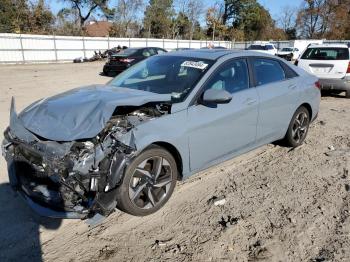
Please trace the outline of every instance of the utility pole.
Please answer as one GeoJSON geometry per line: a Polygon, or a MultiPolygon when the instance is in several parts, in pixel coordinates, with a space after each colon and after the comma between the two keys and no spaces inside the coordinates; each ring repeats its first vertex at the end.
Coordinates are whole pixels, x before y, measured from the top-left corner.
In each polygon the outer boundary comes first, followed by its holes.
{"type": "Polygon", "coordinates": [[[213,30],[212,41],[215,41],[215,31],[216,23],[214,22],[213,30]]]}

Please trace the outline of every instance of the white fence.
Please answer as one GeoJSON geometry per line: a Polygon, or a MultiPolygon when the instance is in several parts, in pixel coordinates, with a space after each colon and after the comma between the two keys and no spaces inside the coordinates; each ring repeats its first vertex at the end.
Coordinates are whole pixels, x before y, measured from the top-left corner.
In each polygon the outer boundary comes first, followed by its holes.
{"type": "MultiPolygon", "coordinates": [[[[0,33],[0,63],[27,63],[50,62],[58,62],[71,61],[75,58],[80,57],[91,57],[94,51],[99,50],[103,51],[110,48],[118,46],[137,47],[160,47],[168,50],[172,50],[178,48],[199,48],[206,47],[211,43],[215,45],[233,49],[245,49],[253,42],[238,42],[222,41],[190,40],[153,39],[139,38],[120,38],[98,37],[81,37],[44,35],[14,34],[0,33]]],[[[278,49],[292,45],[290,41],[277,41],[273,42],[278,49]]],[[[350,41],[323,41],[326,43],[342,43],[350,41]]]]}
{"type": "Polygon", "coordinates": [[[47,62],[71,61],[75,58],[80,57],[91,57],[94,51],[99,50],[103,51],[110,48],[118,46],[137,47],[158,47],[170,50],[178,48],[200,48],[208,46],[209,42],[217,46],[222,46],[228,48],[232,48],[232,43],[224,41],[199,41],[160,39],[130,38],[89,37],[54,36],[21,34],[6,34],[4,33],[0,35],[0,63],[24,63],[47,62]]]}

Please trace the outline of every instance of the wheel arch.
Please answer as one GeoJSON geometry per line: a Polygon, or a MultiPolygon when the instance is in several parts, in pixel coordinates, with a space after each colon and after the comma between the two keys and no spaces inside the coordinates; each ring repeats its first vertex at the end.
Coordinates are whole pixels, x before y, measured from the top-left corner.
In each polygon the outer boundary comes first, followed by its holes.
{"type": "Polygon", "coordinates": [[[174,158],[175,159],[178,171],[178,180],[182,180],[183,176],[183,161],[180,153],[177,148],[173,145],[167,142],[159,141],[155,142],[154,142],[150,145],[154,145],[159,146],[167,150],[174,158]]]}
{"type": "Polygon", "coordinates": [[[308,103],[304,103],[300,105],[297,110],[301,107],[305,107],[308,111],[310,119],[310,122],[313,117],[313,113],[311,105],[308,103]]]}

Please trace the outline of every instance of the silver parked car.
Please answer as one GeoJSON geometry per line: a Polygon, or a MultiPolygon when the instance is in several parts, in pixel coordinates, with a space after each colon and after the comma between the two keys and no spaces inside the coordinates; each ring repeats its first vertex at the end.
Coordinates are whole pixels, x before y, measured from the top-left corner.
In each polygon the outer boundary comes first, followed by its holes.
{"type": "Polygon", "coordinates": [[[249,51],[209,50],[191,50],[170,53],[149,58],[128,69],[104,86],[90,86],[69,91],[34,103],[17,115],[12,101],[9,126],[4,133],[3,151],[8,164],[8,169],[11,185],[22,194],[32,208],[43,215],[53,217],[84,218],[95,213],[109,215],[116,207],[133,215],[148,215],[162,207],[171,196],[177,180],[182,180],[201,170],[274,141],[284,139],[287,145],[296,147],[302,144],[307,134],[310,122],[316,118],[319,109],[320,93],[317,78],[277,57],[249,51]]]}

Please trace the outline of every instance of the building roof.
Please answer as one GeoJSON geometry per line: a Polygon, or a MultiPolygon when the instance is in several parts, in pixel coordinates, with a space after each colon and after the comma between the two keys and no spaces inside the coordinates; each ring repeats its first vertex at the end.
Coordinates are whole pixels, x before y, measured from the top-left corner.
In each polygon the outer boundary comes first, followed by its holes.
{"type": "Polygon", "coordinates": [[[86,32],[88,36],[95,37],[105,37],[109,35],[109,31],[112,25],[112,23],[108,21],[94,21],[89,24],[85,26],[85,32],[86,32]]]}

